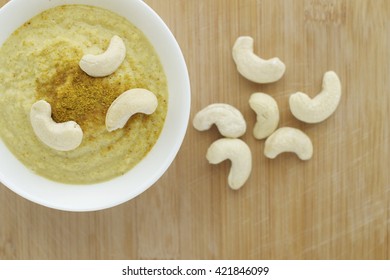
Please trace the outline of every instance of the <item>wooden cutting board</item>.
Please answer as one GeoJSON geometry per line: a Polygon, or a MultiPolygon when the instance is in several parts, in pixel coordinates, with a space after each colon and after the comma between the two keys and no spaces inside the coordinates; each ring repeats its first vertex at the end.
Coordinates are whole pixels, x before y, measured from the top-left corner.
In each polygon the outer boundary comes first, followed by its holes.
{"type": "MultiPolygon", "coordinates": [[[[203,0],[196,1],[170,0],[146,0],[148,4],[163,18],[179,42],[188,65],[192,92],[191,121],[196,112],[212,102],[223,102],[236,106],[243,113],[248,125],[248,131],[242,138],[251,148],[253,156],[253,171],[246,185],[238,191],[233,191],[226,185],[230,162],[214,165],[208,164],[205,155],[210,144],[220,137],[215,128],[205,132],[198,132],[190,124],[182,147],[175,161],[163,177],[150,190],[133,200],[108,210],[90,213],[70,213],[48,209],[21,198],[2,185],[0,187],[0,259],[389,259],[390,249],[390,128],[390,70],[390,1],[348,0],[203,0]],[[309,135],[314,145],[314,155],[310,161],[303,162],[293,154],[282,154],[272,161],[263,155],[264,141],[257,140],[251,135],[256,116],[247,103],[253,92],[262,92],[272,95],[278,103],[281,114],[280,125],[299,128],[309,135]],[[334,115],[320,124],[308,125],[296,120],[289,111],[288,100],[290,93],[301,91],[313,96],[320,92],[323,74],[329,70],[337,72],[342,83],[343,93],[340,105],[334,115]],[[266,58],[277,56],[286,63],[287,69],[283,78],[276,83],[265,85],[254,84],[239,75],[231,56],[232,45],[239,35],[253,36],[255,43],[255,52],[266,58]]],[[[0,6],[8,1],[0,0],[0,6]]]]}

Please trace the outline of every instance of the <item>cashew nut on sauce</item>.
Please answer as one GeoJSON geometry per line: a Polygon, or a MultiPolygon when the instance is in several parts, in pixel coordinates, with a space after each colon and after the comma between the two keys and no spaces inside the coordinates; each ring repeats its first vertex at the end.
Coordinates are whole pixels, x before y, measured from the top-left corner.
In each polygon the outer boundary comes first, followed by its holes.
{"type": "Polygon", "coordinates": [[[51,148],[60,151],[69,151],[77,148],[81,144],[83,136],[83,132],[81,128],[77,123],[73,121],[69,121],[61,123],[57,123],[52,119],[51,114],[51,107],[49,103],[43,100],[40,100],[33,104],[30,111],[30,121],[34,132],[38,139],[51,148]]]}
{"type": "Polygon", "coordinates": [[[95,77],[102,77],[107,76],[115,72],[119,67],[122,63],[126,55],[126,48],[124,43],[122,39],[118,36],[114,35],[111,39],[108,47],[105,52],[96,55],[90,54],[85,54],[81,59],[79,63],[80,68],[86,73],[90,76],[95,77]]]}
{"type": "Polygon", "coordinates": [[[137,113],[152,114],[156,109],[158,104],[158,100],[154,94],[148,90],[139,88],[126,91],[116,98],[110,106],[107,112],[105,121],[106,127],[108,131],[113,131],[120,128],[123,128],[131,116],[137,113]]]}

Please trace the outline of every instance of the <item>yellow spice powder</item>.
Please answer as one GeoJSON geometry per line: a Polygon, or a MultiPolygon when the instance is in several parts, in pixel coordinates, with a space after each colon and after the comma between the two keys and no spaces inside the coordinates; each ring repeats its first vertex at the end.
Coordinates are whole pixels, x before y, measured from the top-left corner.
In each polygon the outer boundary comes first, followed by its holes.
{"type": "Polygon", "coordinates": [[[104,124],[105,115],[112,102],[121,94],[125,91],[132,88],[143,87],[143,85],[137,83],[129,76],[111,76],[100,78],[90,77],[80,69],[77,62],[67,62],[57,66],[55,74],[47,79],[37,79],[36,84],[36,98],[45,100],[51,104],[53,121],[62,122],[72,120],[78,123],[83,129],[87,129],[94,125],[100,124],[104,124]]]}

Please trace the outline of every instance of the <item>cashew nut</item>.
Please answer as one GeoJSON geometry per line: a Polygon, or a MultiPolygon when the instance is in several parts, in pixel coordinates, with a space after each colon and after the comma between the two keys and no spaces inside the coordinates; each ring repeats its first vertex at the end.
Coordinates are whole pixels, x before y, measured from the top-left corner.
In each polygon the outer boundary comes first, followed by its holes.
{"type": "Polygon", "coordinates": [[[254,110],[257,115],[257,121],[254,127],[253,132],[254,137],[258,139],[262,139],[266,138],[274,132],[278,125],[279,121],[279,113],[278,106],[274,98],[267,94],[263,93],[253,93],[249,99],[249,103],[250,107],[254,110]]]}
{"type": "Polygon", "coordinates": [[[243,141],[239,139],[223,138],[216,141],[212,143],[207,152],[206,159],[212,164],[217,164],[227,159],[231,160],[231,168],[228,177],[228,183],[231,188],[236,190],[242,187],[249,177],[252,169],[252,157],[250,149],[247,144],[243,141]]]}
{"type": "Polygon", "coordinates": [[[57,123],[52,119],[51,114],[51,106],[48,102],[41,100],[33,104],[30,111],[30,119],[33,130],[37,137],[45,144],[51,148],[61,151],[68,151],[72,150],[76,148],[81,144],[83,136],[83,132],[81,128],[77,123],[73,121],[69,121],[61,123],[57,123]]]}
{"type": "Polygon", "coordinates": [[[122,63],[125,57],[126,53],[126,48],[124,43],[122,39],[118,36],[114,35],[111,39],[110,43],[108,47],[104,53],[98,55],[88,54],[84,55],[81,59],[79,63],[80,68],[86,73],[90,76],[95,77],[102,77],[107,76],[115,72],[122,63]]]}
{"type": "Polygon", "coordinates": [[[193,121],[193,125],[197,130],[201,131],[208,130],[214,124],[216,125],[219,131],[223,136],[231,138],[236,138],[242,136],[246,131],[246,123],[244,118],[240,111],[234,107],[228,104],[219,103],[215,103],[207,106],[196,114],[193,121]]]}
{"type": "Polygon", "coordinates": [[[313,146],[311,141],[309,137],[305,133],[298,129],[288,127],[284,127],[277,130],[270,136],[269,136],[265,142],[265,147],[264,152],[265,156],[272,159],[281,153],[286,152],[292,152],[296,154],[301,160],[307,160],[311,158],[313,153],[313,146]]]}
{"type": "Polygon", "coordinates": [[[240,36],[236,41],[233,47],[232,55],[237,67],[238,72],[243,76],[249,80],[258,83],[271,83],[276,81],[280,79],[283,75],[285,71],[285,65],[280,59],[276,57],[268,60],[265,60],[254,54],[254,41],[252,37],[246,36],[240,36]]]}
{"type": "Polygon", "coordinates": [[[156,96],[151,92],[145,89],[139,88],[126,91],[116,98],[110,106],[107,112],[105,121],[106,127],[108,131],[113,131],[120,128],[124,127],[130,117],[136,113],[151,114],[156,110],[158,103],[156,96]]]}
{"type": "Polygon", "coordinates": [[[335,112],[337,108],[341,98],[341,84],[339,79],[336,73],[332,71],[324,73],[322,91],[316,96],[312,99],[307,95],[305,93],[299,92],[291,95],[289,99],[290,109],[293,115],[298,119],[304,122],[309,123],[318,123],[326,119],[335,112]]]}

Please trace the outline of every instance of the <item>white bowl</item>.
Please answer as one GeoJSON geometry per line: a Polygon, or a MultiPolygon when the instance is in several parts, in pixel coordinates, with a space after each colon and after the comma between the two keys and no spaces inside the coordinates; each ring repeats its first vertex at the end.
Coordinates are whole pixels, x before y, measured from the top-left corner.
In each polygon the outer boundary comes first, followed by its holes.
{"type": "Polygon", "coordinates": [[[190,86],[187,68],[181,51],[173,35],[159,16],[141,0],[36,0],[32,1],[24,0],[12,0],[0,9],[0,46],[8,38],[13,31],[34,16],[45,10],[59,5],[70,4],[83,4],[101,7],[112,11],[126,18],[141,30],[146,36],[154,47],[159,56],[167,77],[169,94],[167,117],[161,135],[153,148],[141,162],[124,175],[105,182],[87,185],[71,185],[51,181],[32,172],[19,161],[14,156],[0,139],[0,181],[14,192],[31,201],[52,208],[69,211],[93,211],[116,206],[133,198],[145,191],[161,177],[173,161],[181,145],[185,135],[188,123],[190,110],[190,86]]]}

